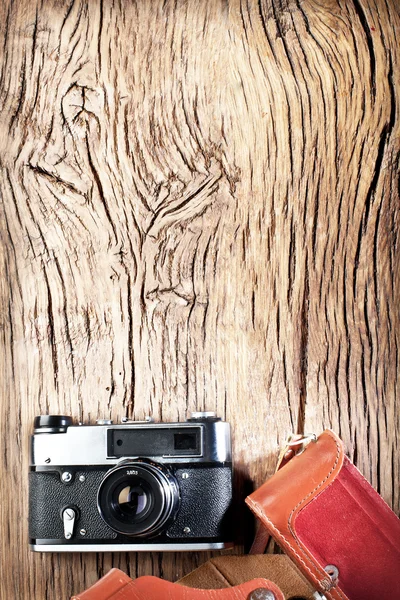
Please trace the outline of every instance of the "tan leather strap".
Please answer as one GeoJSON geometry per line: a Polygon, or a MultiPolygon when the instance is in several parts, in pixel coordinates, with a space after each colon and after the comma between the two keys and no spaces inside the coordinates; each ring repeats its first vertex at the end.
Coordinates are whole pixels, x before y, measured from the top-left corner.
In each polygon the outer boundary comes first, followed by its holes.
{"type": "Polygon", "coordinates": [[[272,554],[236,556],[226,555],[213,558],[183,578],[179,583],[192,588],[213,589],[229,588],[257,578],[262,578],[274,582],[282,591],[286,599],[302,598],[304,600],[315,600],[313,593],[313,587],[309,584],[290,558],[285,555],[272,554]]]}

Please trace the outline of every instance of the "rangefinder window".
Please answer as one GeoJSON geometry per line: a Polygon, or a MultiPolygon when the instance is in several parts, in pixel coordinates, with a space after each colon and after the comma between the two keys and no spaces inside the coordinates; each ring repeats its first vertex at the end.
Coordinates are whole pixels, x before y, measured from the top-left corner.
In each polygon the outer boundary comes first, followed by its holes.
{"type": "Polygon", "coordinates": [[[150,437],[148,429],[136,428],[110,429],[107,436],[108,456],[116,457],[145,456],[161,457],[178,456],[201,456],[201,427],[179,428],[158,428],[154,429],[150,437]]]}
{"type": "Polygon", "coordinates": [[[198,452],[199,448],[199,443],[198,436],[194,433],[183,432],[179,432],[174,434],[174,449],[178,451],[189,451],[198,452]]]}

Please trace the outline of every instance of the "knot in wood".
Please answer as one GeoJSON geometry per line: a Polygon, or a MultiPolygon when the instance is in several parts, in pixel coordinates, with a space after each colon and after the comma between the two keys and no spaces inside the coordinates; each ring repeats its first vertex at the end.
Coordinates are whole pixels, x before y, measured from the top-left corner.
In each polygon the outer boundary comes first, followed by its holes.
{"type": "Polygon", "coordinates": [[[85,128],[92,119],[99,125],[99,121],[103,108],[103,95],[100,91],[88,86],[75,83],[70,86],[68,90],[62,98],[61,107],[62,114],[66,122],[70,127],[78,125],[85,128]]]}

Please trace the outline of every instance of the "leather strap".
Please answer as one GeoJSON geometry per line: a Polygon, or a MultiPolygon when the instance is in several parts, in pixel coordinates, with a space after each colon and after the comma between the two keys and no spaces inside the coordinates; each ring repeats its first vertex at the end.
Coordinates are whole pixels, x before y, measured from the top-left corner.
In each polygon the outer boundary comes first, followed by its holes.
{"type": "Polygon", "coordinates": [[[112,569],[108,574],[86,591],[72,598],[72,600],[191,600],[285,600],[282,592],[276,585],[265,579],[258,578],[235,587],[217,590],[203,590],[190,588],[175,584],[150,576],[141,577],[133,581],[128,576],[118,569],[112,569]]]}
{"type": "Polygon", "coordinates": [[[255,555],[264,554],[269,543],[271,539],[271,536],[269,532],[260,521],[257,521],[256,531],[254,539],[249,551],[249,555],[255,555]]]}

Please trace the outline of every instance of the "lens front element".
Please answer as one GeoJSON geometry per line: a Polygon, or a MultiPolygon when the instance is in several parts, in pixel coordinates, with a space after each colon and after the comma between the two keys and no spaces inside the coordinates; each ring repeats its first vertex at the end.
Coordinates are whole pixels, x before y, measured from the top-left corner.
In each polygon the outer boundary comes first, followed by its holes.
{"type": "Polygon", "coordinates": [[[174,517],[179,507],[179,489],[176,480],[166,467],[146,459],[139,459],[132,461],[125,461],[107,473],[100,486],[98,494],[98,509],[105,522],[115,531],[125,535],[136,536],[153,535],[160,532],[174,517]]]}
{"type": "Polygon", "coordinates": [[[127,485],[119,493],[116,505],[123,514],[126,514],[133,518],[141,515],[148,505],[149,503],[148,497],[143,488],[139,485],[127,485]]]}

